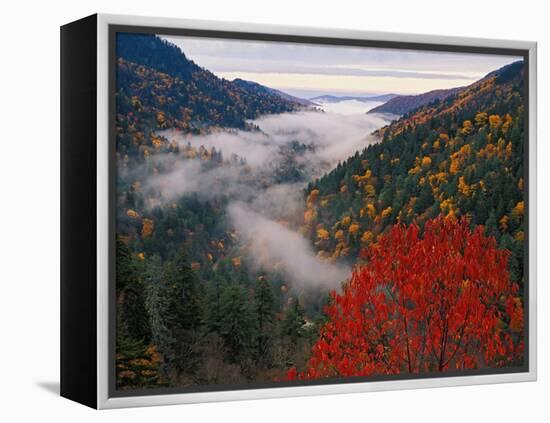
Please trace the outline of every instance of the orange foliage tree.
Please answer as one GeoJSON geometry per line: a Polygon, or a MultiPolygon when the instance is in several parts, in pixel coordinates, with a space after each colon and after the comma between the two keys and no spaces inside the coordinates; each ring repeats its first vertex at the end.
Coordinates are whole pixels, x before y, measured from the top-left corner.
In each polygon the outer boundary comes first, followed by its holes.
{"type": "Polygon", "coordinates": [[[375,243],[363,252],[366,264],[356,268],[341,294],[331,292],[331,300],[326,309],[328,320],[322,328],[305,370],[299,373],[294,367],[288,371],[288,379],[310,379],[324,377],[436,372],[451,370],[497,367],[520,364],[523,356],[523,306],[516,284],[511,282],[507,271],[508,251],[497,249],[495,238],[485,236],[483,227],[477,226],[472,233],[468,220],[439,217],[426,223],[422,232],[417,225],[395,225],[375,243]]]}

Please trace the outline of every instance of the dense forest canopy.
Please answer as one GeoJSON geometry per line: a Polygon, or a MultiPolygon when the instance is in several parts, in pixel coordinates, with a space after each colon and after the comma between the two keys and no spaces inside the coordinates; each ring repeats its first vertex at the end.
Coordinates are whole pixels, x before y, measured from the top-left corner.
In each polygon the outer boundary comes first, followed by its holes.
{"type": "Polygon", "coordinates": [[[417,109],[378,131],[383,141],[357,153],[332,171],[309,185],[303,231],[314,241],[319,255],[335,260],[356,260],[362,247],[367,246],[394,223],[420,223],[441,213],[447,216],[469,216],[472,225],[480,224],[485,226],[488,233],[496,237],[501,247],[512,251],[511,272],[513,279],[520,282],[523,276],[524,202],[524,93],[523,62],[517,62],[489,75],[459,94],[417,109]]]}
{"type": "MultiPolygon", "coordinates": [[[[496,281],[481,273],[477,294],[485,295],[481,302],[465,300],[459,304],[457,315],[470,307],[477,315],[497,288],[507,295],[499,309],[484,316],[492,331],[466,331],[472,339],[467,356],[476,356],[475,348],[491,336],[494,347],[485,360],[463,359],[464,368],[495,367],[522,363],[522,332],[525,190],[523,154],[525,127],[523,62],[517,62],[491,73],[476,83],[417,106],[392,122],[380,115],[345,117],[324,112],[308,102],[251,81],[223,79],[189,59],[178,47],[154,35],[118,34],[116,71],[117,239],[116,243],[117,331],[116,373],[118,389],[243,384],[300,378],[399,373],[405,365],[402,347],[383,344],[383,351],[369,351],[378,362],[359,360],[353,365],[342,359],[344,341],[333,331],[355,331],[349,319],[341,319],[343,310],[353,316],[365,307],[364,296],[380,288],[367,270],[375,252],[402,248],[388,241],[393,231],[415,231],[418,243],[409,248],[424,248],[425,227],[461,232],[456,240],[491,247],[494,270],[504,266],[496,281]],[[382,371],[380,361],[390,358],[396,362],[391,371],[382,371]],[[238,150],[228,150],[229,145],[242,145],[238,150]]],[[[464,289],[469,274],[445,284],[449,290],[464,289]]],[[[409,316],[404,308],[388,312],[388,303],[380,298],[378,312],[409,316]]],[[[372,345],[358,343],[351,352],[362,355],[361,347],[378,349],[379,339],[370,339],[372,345]]],[[[409,369],[419,371],[447,371],[449,366],[426,365],[409,369]]],[[[479,260],[469,256],[460,262],[470,270],[479,260]]],[[[367,330],[380,315],[372,314],[363,329],[367,330]]],[[[383,335],[402,339],[392,327],[383,335]]],[[[412,287],[398,295],[418,295],[412,287]]],[[[456,365],[458,359],[446,357],[445,363],[456,365]]],[[[411,315],[420,320],[420,311],[411,310],[411,315]]],[[[428,347],[437,350],[439,344],[433,341],[428,347]]],[[[423,283],[434,283],[427,274],[423,283]]]]}

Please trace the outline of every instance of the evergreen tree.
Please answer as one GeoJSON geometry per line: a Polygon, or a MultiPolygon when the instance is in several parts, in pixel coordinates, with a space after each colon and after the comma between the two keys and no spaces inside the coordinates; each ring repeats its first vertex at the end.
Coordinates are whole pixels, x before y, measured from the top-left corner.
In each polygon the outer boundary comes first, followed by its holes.
{"type": "Polygon", "coordinates": [[[269,282],[262,277],[257,283],[255,293],[255,300],[258,325],[258,351],[260,358],[267,359],[273,336],[273,325],[275,310],[275,303],[273,293],[269,282]]]}
{"type": "Polygon", "coordinates": [[[176,341],[172,329],[167,325],[168,309],[168,301],[169,297],[167,287],[163,278],[163,263],[159,256],[154,256],[148,262],[146,274],[146,283],[145,285],[146,299],[145,303],[149,318],[153,342],[157,347],[163,358],[160,368],[165,377],[168,377],[169,363],[173,362],[176,356],[174,346],[176,341]]]}
{"type": "Polygon", "coordinates": [[[117,297],[117,315],[121,323],[118,328],[119,331],[124,332],[124,336],[134,340],[140,340],[148,344],[151,335],[147,313],[145,308],[144,297],[144,287],[134,259],[131,255],[128,248],[124,243],[117,239],[116,263],[117,297]]]}
{"type": "Polygon", "coordinates": [[[238,284],[234,283],[224,287],[221,297],[221,305],[220,334],[224,342],[228,355],[228,361],[247,366],[255,357],[257,351],[258,323],[253,302],[250,298],[245,288],[238,284]]]}
{"type": "Polygon", "coordinates": [[[206,290],[204,309],[205,311],[205,315],[204,319],[208,331],[213,332],[220,332],[220,323],[222,319],[222,306],[221,297],[225,282],[222,276],[217,271],[208,283],[206,290]]]}
{"type": "Polygon", "coordinates": [[[172,332],[175,340],[174,350],[175,354],[174,364],[179,372],[193,372],[197,364],[197,344],[200,334],[201,315],[200,310],[199,281],[190,266],[184,249],[180,248],[173,261],[167,264],[163,277],[165,286],[167,306],[166,325],[172,332]]]}
{"type": "Polygon", "coordinates": [[[141,341],[132,340],[125,336],[120,335],[117,341],[116,367],[117,371],[116,376],[117,389],[130,389],[145,388],[153,386],[157,386],[160,384],[159,367],[159,355],[154,346],[147,346],[141,341]]]}
{"type": "Polygon", "coordinates": [[[116,310],[117,321],[116,332],[116,379],[117,387],[121,389],[132,389],[158,385],[159,379],[159,359],[155,347],[149,344],[151,340],[151,329],[149,323],[149,317],[145,304],[144,285],[139,275],[137,264],[124,243],[117,239],[116,246],[117,303],[116,310]]]}
{"type": "Polygon", "coordinates": [[[288,336],[294,342],[303,335],[304,331],[303,328],[306,322],[304,316],[304,311],[300,303],[297,298],[294,298],[290,305],[288,309],[284,320],[282,324],[282,332],[283,336],[288,336]]]}
{"type": "Polygon", "coordinates": [[[498,238],[499,237],[499,233],[498,229],[497,222],[494,211],[491,211],[491,212],[488,219],[486,220],[485,225],[485,231],[487,236],[494,236],[498,238]]]}

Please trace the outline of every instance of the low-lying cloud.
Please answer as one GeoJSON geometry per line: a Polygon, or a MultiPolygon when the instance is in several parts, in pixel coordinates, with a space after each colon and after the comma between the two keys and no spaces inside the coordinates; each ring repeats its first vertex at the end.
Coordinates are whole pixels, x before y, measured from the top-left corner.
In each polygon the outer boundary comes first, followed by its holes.
{"type": "Polygon", "coordinates": [[[296,141],[302,144],[314,146],[316,150],[307,154],[307,160],[315,163],[324,162],[332,165],[353,155],[357,151],[377,141],[370,133],[389,122],[381,115],[329,113],[304,111],[299,112],[263,116],[253,122],[259,127],[261,131],[242,131],[220,132],[202,136],[184,137],[174,131],[165,131],[160,133],[170,140],[174,140],[184,147],[188,143],[197,148],[202,145],[209,149],[213,147],[221,151],[226,159],[234,155],[245,158],[248,164],[253,167],[260,167],[273,162],[277,157],[279,148],[291,142],[296,141]]]}
{"type": "Polygon", "coordinates": [[[378,140],[369,134],[389,122],[382,116],[376,115],[305,111],[294,113],[264,116],[253,122],[259,127],[258,131],[228,131],[199,136],[184,137],[173,131],[164,131],[160,134],[184,148],[189,144],[198,150],[202,146],[209,150],[213,147],[222,152],[225,165],[218,165],[196,159],[188,159],[177,154],[153,155],[147,164],[134,172],[148,175],[141,178],[152,207],[174,201],[186,194],[195,193],[206,200],[221,197],[229,200],[228,213],[229,221],[240,235],[241,249],[246,252],[248,260],[254,267],[282,272],[295,287],[336,288],[350,275],[350,268],[325,262],[317,258],[309,241],[282,222],[294,222],[303,210],[303,190],[308,182],[330,170],[338,163],[378,140]],[[234,155],[239,159],[231,160],[234,155]]]}
{"type": "Polygon", "coordinates": [[[169,171],[147,176],[144,181],[144,191],[148,193],[148,198],[152,200],[150,207],[161,205],[174,201],[186,194],[196,193],[205,200],[209,200],[223,196],[231,198],[238,198],[244,201],[250,201],[256,198],[259,189],[253,175],[238,166],[218,166],[208,169],[198,160],[178,160],[172,155],[154,157],[152,165],[169,167],[169,171]]]}
{"type": "Polygon", "coordinates": [[[317,258],[310,244],[304,237],[281,224],[266,218],[260,214],[253,211],[244,204],[235,202],[228,205],[228,214],[237,231],[244,239],[252,253],[249,257],[253,265],[259,268],[280,270],[286,277],[291,284],[300,288],[310,287],[337,288],[349,277],[351,269],[347,266],[326,263],[317,258]]]}
{"type": "MultiPolygon", "coordinates": [[[[290,113],[264,116],[254,121],[260,130],[254,131],[232,130],[190,137],[171,130],[161,132],[169,141],[176,141],[183,149],[189,145],[198,150],[201,146],[209,150],[213,148],[221,152],[225,161],[235,156],[246,160],[246,166],[239,165],[238,161],[228,166],[207,167],[198,160],[180,159],[172,154],[154,156],[152,165],[163,170],[145,179],[145,188],[157,194],[151,206],[173,201],[185,194],[196,193],[208,199],[221,195],[248,203],[257,211],[278,219],[293,214],[301,205],[302,190],[309,181],[329,171],[339,162],[346,159],[369,145],[378,141],[371,133],[388,122],[384,116],[361,113],[349,114],[313,111],[290,113]]],[[[151,168],[151,162],[143,167],[151,168]]]]}

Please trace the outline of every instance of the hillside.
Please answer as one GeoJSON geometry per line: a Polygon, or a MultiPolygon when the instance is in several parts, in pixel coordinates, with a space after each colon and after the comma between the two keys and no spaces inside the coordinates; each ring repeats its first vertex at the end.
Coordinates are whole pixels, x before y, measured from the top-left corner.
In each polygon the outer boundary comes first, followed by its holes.
{"type": "Polygon", "coordinates": [[[461,88],[443,89],[435,90],[425,93],[417,95],[412,95],[394,96],[385,103],[370,110],[368,113],[385,113],[399,115],[403,115],[415,109],[436,101],[441,101],[461,91],[464,88],[460,87],[461,88]]]}
{"type": "Polygon", "coordinates": [[[296,97],[282,91],[272,88],[264,86],[258,83],[238,78],[232,81],[235,85],[239,86],[246,90],[251,91],[256,91],[259,93],[264,93],[268,95],[276,95],[284,100],[301,105],[307,107],[312,106],[316,106],[316,104],[306,99],[296,97]]]}
{"type": "Polygon", "coordinates": [[[150,135],[152,130],[174,128],[186,133],[201,134],[218,127],[245,129],[249,127],[246,121],[264,114],[288,112],[303,107],[301,103],[290,98],[284,98],[271,90],[258,84],[252,86],[229,81],[222,79],[188,59],[178,47],[153,35],[119,34],[117,38],[117,127],[118,139],[117,146],[120,153],[134,155],[147,148],[163,149],[168,147],[167,143],[157,137],[150,135]]]}
{"type": "Polygon", "coordinates": [[[523,272],[524,204],[523,200],[524,172],[522,161],[524,141],[524,62],[517,62],[500,69],[443,101],[424,106],[378,131],[383,141],[358,153],[318,180],[310,184],[307,190],[307,208],[304,214],[303,233],[314,242],[319,256],[331,261],[348,261],[355,264],[362,248],[372,243],[394,223],[423,222],[440,214],[447,216],[470,216],[472,224],[484,224],[487,233],[496,237],[500,247],[511,251],[510,274],[521,283],[523,272]]]}

